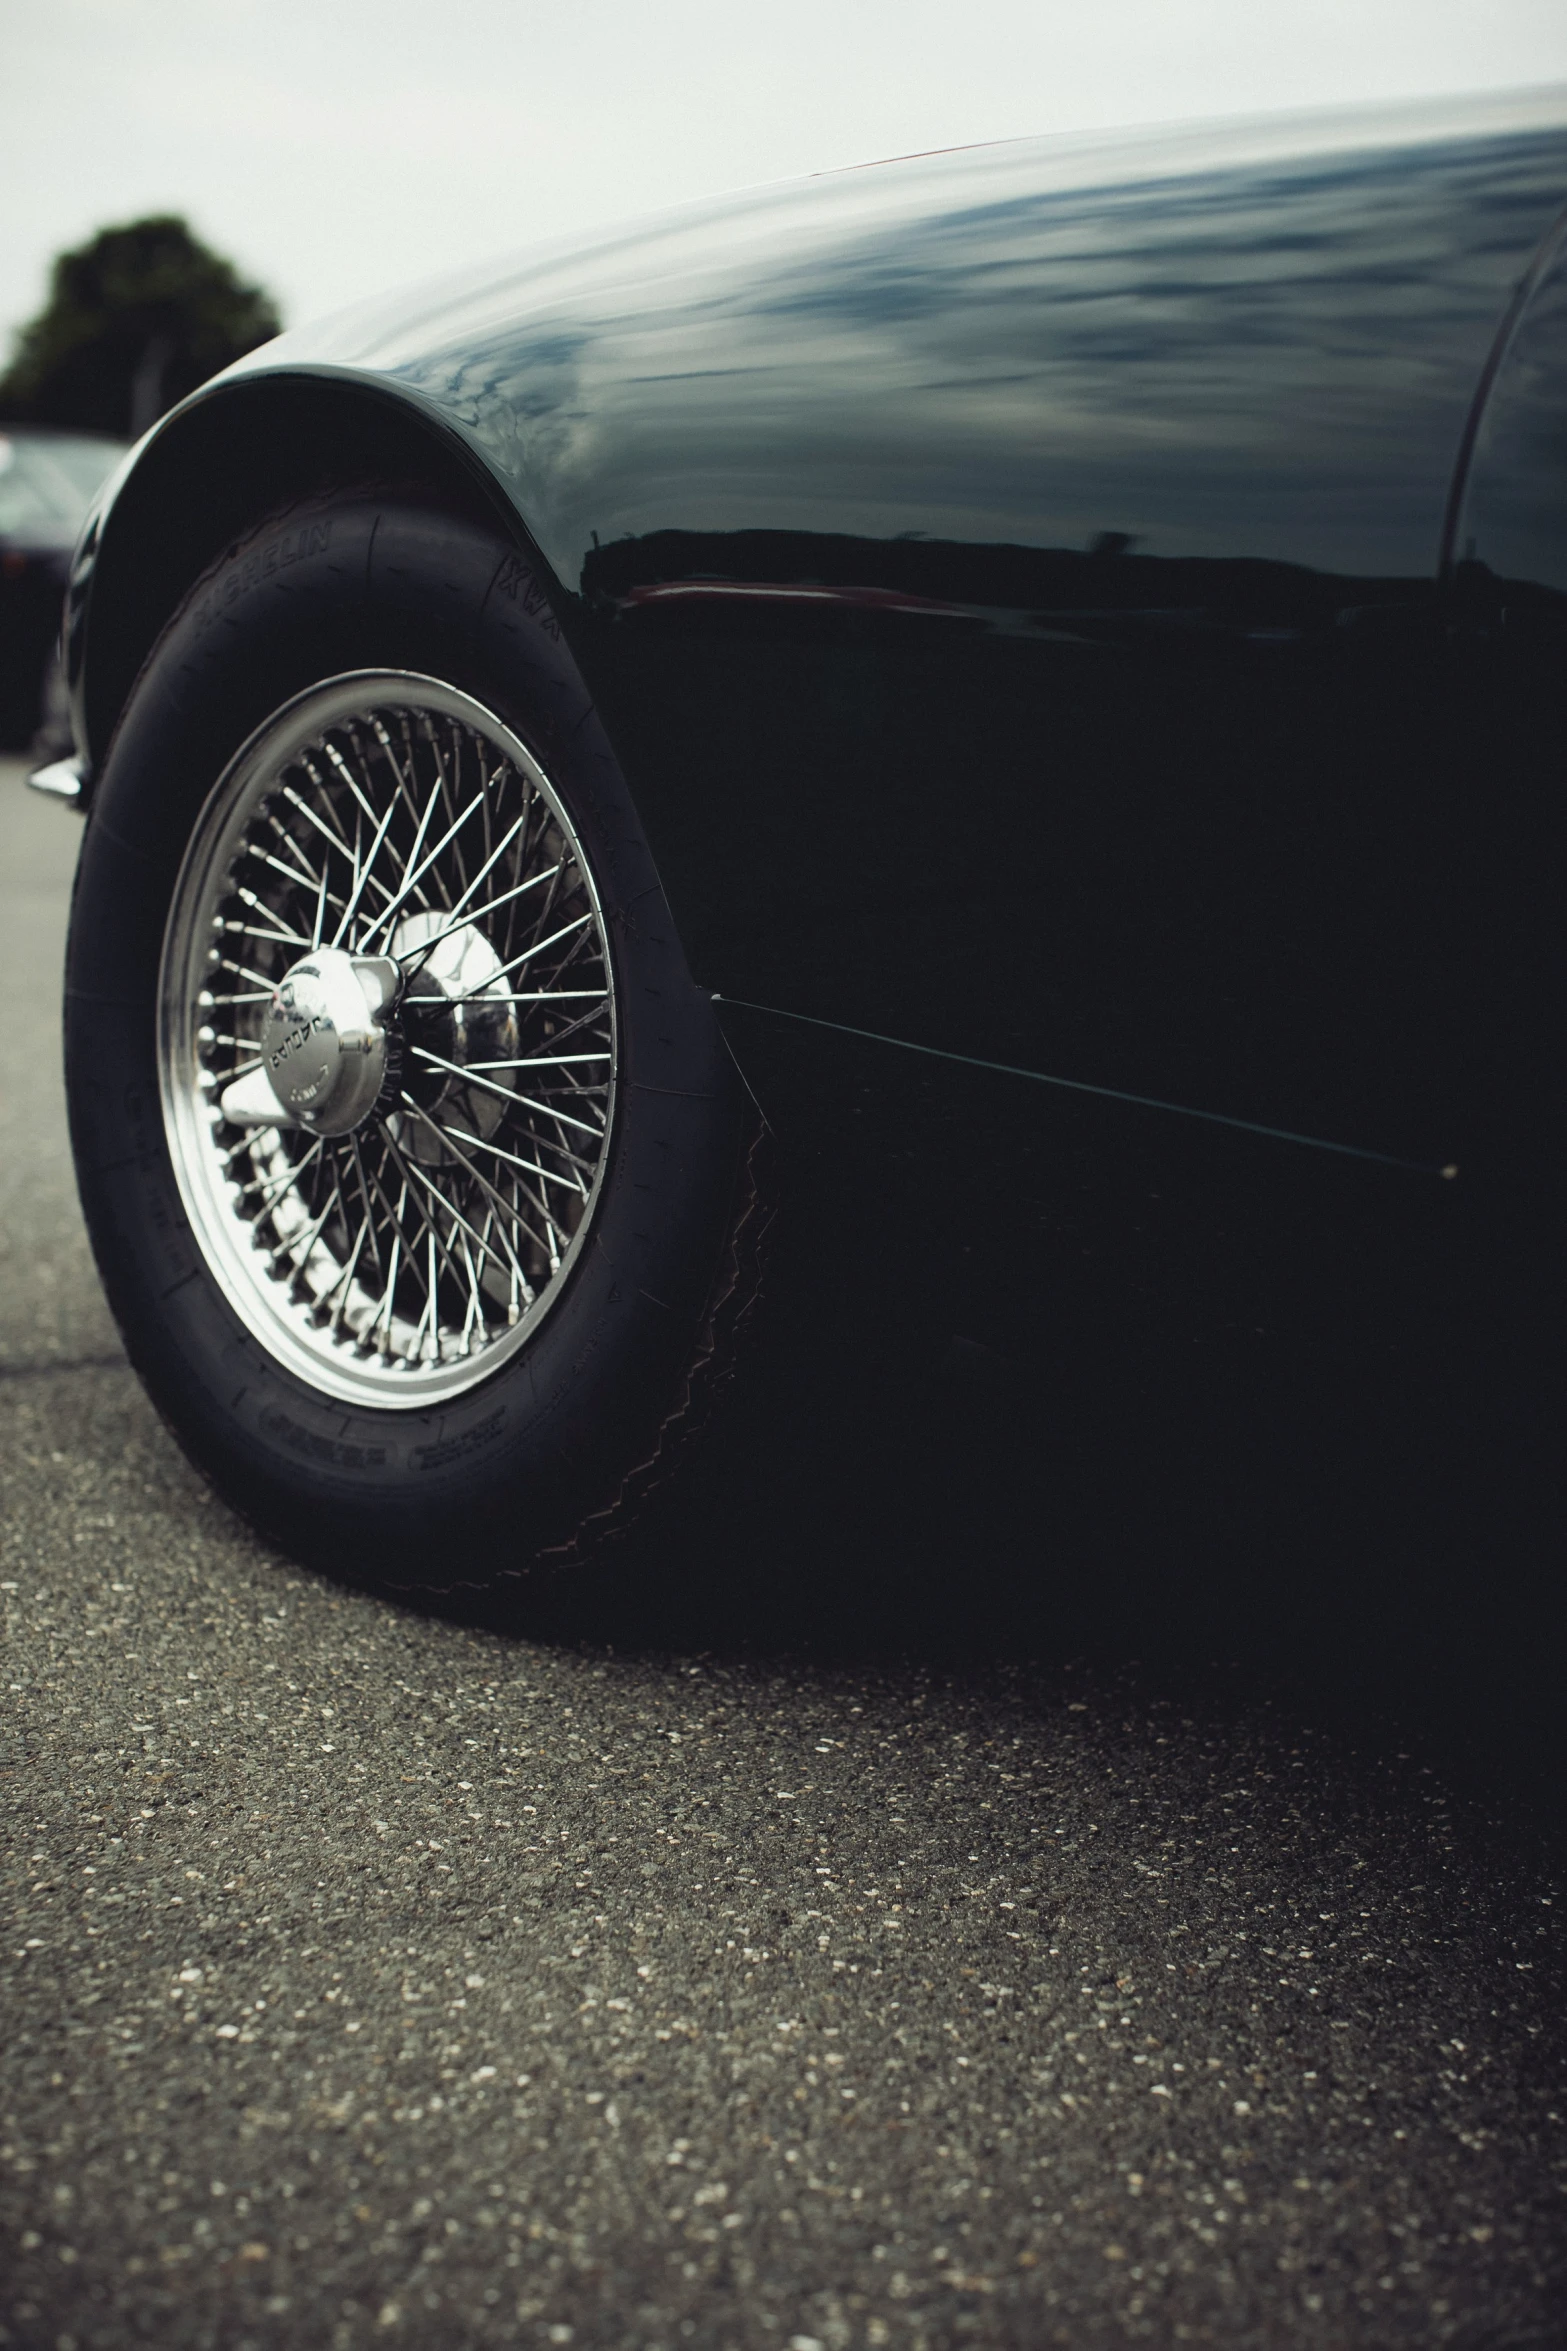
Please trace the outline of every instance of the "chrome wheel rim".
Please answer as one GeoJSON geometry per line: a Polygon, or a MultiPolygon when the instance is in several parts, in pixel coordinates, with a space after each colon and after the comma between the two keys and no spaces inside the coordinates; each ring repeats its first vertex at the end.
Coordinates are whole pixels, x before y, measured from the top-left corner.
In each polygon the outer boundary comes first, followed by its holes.
{"type": "Polygon", "coordinates": [[[592,873],[571,819],[534,756],[495,713],[442,681],[406,672],[359,672],[322,682],[277,712],[243,748],[210,793],[184,858],[166,926],[160,988],[159,1071],[165,1129],[184,1205],[208,1266],[240,1319],[280,1363],[322,1392],[355,1405],[425,1407],[471,1390],[526,1344],[555,1304],[586,1238],[600,1194],[615,1101],[618,1027],[613,959],[592,873]]]}

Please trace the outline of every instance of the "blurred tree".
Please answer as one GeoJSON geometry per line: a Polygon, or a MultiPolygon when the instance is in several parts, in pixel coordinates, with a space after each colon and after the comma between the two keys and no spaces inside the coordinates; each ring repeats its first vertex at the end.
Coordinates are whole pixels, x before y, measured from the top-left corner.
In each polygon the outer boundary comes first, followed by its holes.
{"type": "Polygon", "coordinates": [[[136,437],[180,398],[234,359],[279,332],[280,320],[271,299],[193,235],[183,219],[171,214],[104,229],[80,248],[60,254],[53,266],[49,298],[43,311],[21,331],[10,366],[0,378],[0,417],[136,437]]]}

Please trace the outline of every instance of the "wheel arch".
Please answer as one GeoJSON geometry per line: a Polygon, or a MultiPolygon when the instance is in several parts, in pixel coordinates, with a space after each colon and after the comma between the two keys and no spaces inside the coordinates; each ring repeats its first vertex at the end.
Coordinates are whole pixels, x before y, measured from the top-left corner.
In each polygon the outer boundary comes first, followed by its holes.
{"type": "Polygon", "coordinates": [[[74,732],[86,765],[86,792],[142,665],[185,593],[213,560],[273,507],[354,478],[386,476],[423,486],[460,510],[500,524],[542,579],[558,614],[568,602],[502,481],[481,450],[449,417],[404,388],[348,370],[292,369],[221,379],[175,410],[143,445],[78,550],[66,613],[65,645],[74,732]]]}

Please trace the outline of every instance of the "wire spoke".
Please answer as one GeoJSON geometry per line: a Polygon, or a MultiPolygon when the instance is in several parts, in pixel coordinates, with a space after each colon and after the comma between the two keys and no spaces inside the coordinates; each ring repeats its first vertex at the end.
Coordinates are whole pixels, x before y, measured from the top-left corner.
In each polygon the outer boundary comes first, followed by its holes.
{"type": "MultiPolygon", "coordinates": [[[[603,988],[567,990],[546,990],[526,992],[497,991],[487,987],[483,991],[489,1001],[514,1005],[548,1003],[589,998],[602,1003],[608,1003],[608,993],[603,988]]],[[[464,996],[451,1000],[457,1002],[466,1002],[468,997],[464,996]]],[[[411,1001],[426,1001],[423,999],[407,999],[411,1001]]],[[[481,992],[476,988],[470,994],[481,992]]]]}
{"type": "Polygon", "coordinates": [[[598,921],[595,913],[590,910],[548,938],[526,949],[508,964],[504,964],[491,976],[498,979],[526,962],[562,937],[581,930],[585,925],[598,921]]]}
{"type": "Polygon", "coordinates": [[[224,925],[225,932],[265,941],[275,942],[300,950],[308,950],[311,942],[297,933],[274,931],[242,923],[236,920],[227,920],[224,925]]]}
{"type": "MultiPolygon", "coordinates": [[[[435,1184],[414,1159],[404,1160],[388,1134],[385,1138],[396,1163],[408,1179],[419,1183],[445,1211],[453,1217],[455,1226],[459,1226],[477,1242],[485,1254],[498,1261],[496,1252],[485,1245],[473,1228],[435,1184]]],[[[527,1287],[527,1278],[502,1235],[507,1257],[527,1287]]],[[[455,1274],[456,1268],[447,1243],[442,1239],[441,1246],[455,1274]]],[[[435,1230],[426,1214],[426,1221],[433,1235],[435,1230]]]]}
{"type": "Polygon", "coordinates": [[[357,910],[365,885],[365,880],[375,863],[397,810],[397,804],[394,800],[389,805],[379,825],[362,873],[356,873],[354,886],[341,915],[331,943],[335,946],[340,945],[357,910]]]}
{"type": "MultiPolygon", "coordinates": [[[[536,1111],[541,1115],[557,1123],[571,1127],[602,1142],[606,1128],[578,1118],[557,1109],[550,1103],[519,1093],[514,1098],[520,1106],[536,1111]]],[[[592,1096],[585,1091],[579,1099],[584,1106],[591,1101],[592,1096]]],[[[597,1160],[591,1162],[579,1161],[578,1164],[597,1167],[597,1160]]],[[[553,1144],[552,1148],[565,1148],[553,1144]]]]}
{"type": "MultiPolygon", "coordinates": [[[[379,821],[374,808],[339,755],[336,762],[341,780],[348,788],[355,806],[355,838],[352,844],[341,840],[339,844],[357,874],[361,861],[362,823],[367,820],[373,831],[379,821]]],[[[330,786],[308,759],[304,758],[300,763],[330,808],[330,786]]],[[[370,876],[369,886],[380,889],[383,896],[391,894],[377,877],[370,876]]]]}
{"type": "MultiPolygon", "coordinates": [[[[328,825],[317,810],[291,786],[284,785],[282,789],[284,798],[319,831],[331,848],[335,848],[351,866],[354,862],[355,850],[333,826],[328,825]]],[[[376,876],[371,876],[370,886],[380,889],[383,896],[390,894],[376,876]]],[[[326,789],[317,778],[317,789],[326,789]]]]}
{"type": "Polygon", "coordinates": [[[485,1138],[436,1120],[435,1124],[443,1139],[487,1152],[514,1168],[539,1177],[564,1189],[578,1189],[572,1180],[544,1168],[485,1138]]]}
{"type": "MultiPolygon", "coordinates": [[[[571,940],[570,944],[561,956],[557,958],[551,970],[552,985],[575,963],[584,951],[593,948],[595,934],[588,930],[580,930],[571,940]]],[[[540,951],[553,944],[563,934],[558,933],[539,943],[540,951]]],[[[601,952],[600,959],[608,962],[601,952]]]]}
{"type": "Polygon", "coordinates": [[[323,1148],[322,1140],[318,1138],[301,1160],[288,1164],[281,1175],[257,1179],[242,1189],[247,1192],[258,1191],[264,1195],[262,1206],[251,1220],[255,1224],[271,1212],[278,1200],[298,1184],[300,1178],[313,1163],[323,1148]]]}
{"type": "Polygon", "coordinates": [[[303,880],[314,894],[318,884],[324,887],[326,878],[324,870],[319,876],[315,873],[303,874],[261,847],[259,843],[249,843],[247,847],[247,854],[269,867],[293,887],[303,880]]]}
{"type": "Polygon", "coordinates": [[[229,971],[235,976],[254,981],[265,998],[270,998],[275,982],[268,977],[228,958],[220,955],[219,968],[229,971]]]}
{"type": "MultiPolygon", "coordinates": [[[[414,1113],[489,1197],[505,1211],[508,1206],[480,1170],[474,1167],[458,1147],[459,1142],[469,1142],[473,1138],[455,1134],[437,1122],[412,1097],[405,1094],[402,1098],[405,1106],[414,1113]]],[[[557,1240],[565,1237],[543,1203],[529,1194],[557,1240]]],[[[548,1247],[517,1212],[513,1203],[508,1211],[540,1245],[548,1247]]]]}
{"type": "Polygon", "coordinates": [[[449,846],[453,845],[462,826],[481,804],[473,800],[459,816],[417,869],[405,873],[402,885],[386,907],[363,935],[359,951],[368,952],[370,942],[381,929],[390,927],[413,890],[449,846]]]}
{"type": "MultiPolygon", "coordinates": [[[[449,1214],[455,1213],[451,1203],[414,1159],[405,1157],[388,1128],[383,1123],[380,1139],[403,1181],[418,1184],[423,1191],[429,1192],[439,1207],[449,1214]]],[[[422,1200],[415,1203],[422,1220],[432,1234],[437,1233],[422,1200]]],[[[441,1246],[445,1254],[446,1246],[443,1239],[441,1246]]]]}
{"type": "MultiPolygon", "coordinates": [[[[550,877],[548,873],[534,876],[483,906],[465,911],[452,910],[453,919],[430,939],[417,948],[403,951],[406,957],[421,963],[442,940],[457,931],[474,927],[487,917],[550,877]]],[[[594,919],[590,914],[580,919],[584,921],[594,919]]]]}
{"type": "MultiPolygon", "coordinates": [[[[405,1229],[403,1221],[409,1199],[409,1178],[405,1169],[398,1168],[402,1188],[394,1208],[389,1193],[375,1169],[368,1170],[370,1185],[381,1202],[391,1234],[390,1266],[394,1275],[401,1252],[406,1251],[410,1269],[418,1280],[417,1230],[411,1237],[405,1229]]],[[[416,1198],[414,1208],[422,1223],[426,1221],[421,1203],[416,1198]]],[[[383,1133],[380,1139],[384,1143],[388,1140],[383,1133]]]]}
{"type": "Polygon", "coordinates": [[[485,1071],[504,1069],[539,1068],[557,1068],[610,1061],[614,1057],[608,1050],[555,1056],[547,1055],[471,1062],[465,1065],[468,1069],[485,1071]]]}

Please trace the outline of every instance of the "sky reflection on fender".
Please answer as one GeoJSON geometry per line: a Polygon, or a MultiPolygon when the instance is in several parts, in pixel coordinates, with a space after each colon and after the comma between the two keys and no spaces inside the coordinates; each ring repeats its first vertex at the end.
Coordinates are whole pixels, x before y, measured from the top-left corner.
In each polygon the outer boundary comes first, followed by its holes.
{"type": "Polygon", "coordinates": [[[507,477],[562,581],[575,586],[594,538],[765,528],[892,538],[915,522],[934,538],[1062,547],[1125,529],[1148,555],[1264,556],[1344,573],[1430,575],[1443,500],[1474,383],[1511,289],[1561,198],[1567,130],[1540,129],[1236,162],[1187,134],[1129,164],[1033,141],[805,184],[560,254],[438,305],[380,306],[308,335],[308,357],[374,367],[424,393],[473,433],[507,477]]]}

